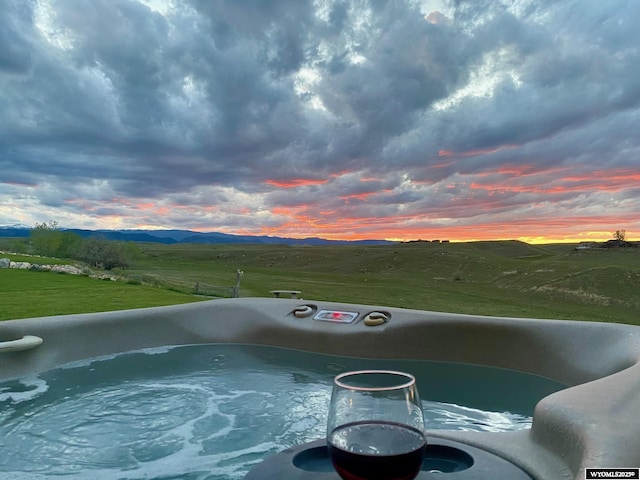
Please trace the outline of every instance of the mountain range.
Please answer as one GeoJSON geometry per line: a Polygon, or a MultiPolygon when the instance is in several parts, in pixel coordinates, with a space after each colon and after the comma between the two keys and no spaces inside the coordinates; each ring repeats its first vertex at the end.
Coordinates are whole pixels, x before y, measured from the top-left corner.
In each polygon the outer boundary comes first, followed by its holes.
{"type": "MultiPolygon", "coordinates": [[[[186,230],[137,230],[133,229],[117,230],[102,230],[70,229],[60,228],[61,231],[74,233],[84,238],[98,236],[111,240],[141,242],[149,242],[169,244],[180,243],[223,244],[277,244],[300,245],[339,245],[356,244],[367,245],[390,244],[395,242],[383,240],[329,240],[316,237],[296,238],[269,236],[236,235],[217,232],[209,232],[205,233],[186,230]]],[[[21,225],[14,225],[10,226],[0,226],[0,237],[11,237],[24,238],[29,236],[31,228],[21,225]]]]}

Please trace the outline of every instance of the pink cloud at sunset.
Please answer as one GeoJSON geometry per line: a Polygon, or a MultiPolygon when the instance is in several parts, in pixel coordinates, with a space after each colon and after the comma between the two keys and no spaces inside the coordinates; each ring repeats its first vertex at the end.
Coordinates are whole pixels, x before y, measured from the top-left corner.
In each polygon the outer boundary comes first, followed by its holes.
{"type": "Polygon", "coordinates": [[[109,2],[5,1],[0,19],[4,42],[0,70],[0,226],[55,221],[64,228],[111,229],[181,229],[201,232],[343,239],[447,240],[516,239],[533,242],[607,240],[616,229],[625,229],[630,238],[640,238],[640,93],[638,78],[640,31],[632,20],[640,17],[640,2],[588,2],[578,9],[565,2],[497,2],[493,1],[353,2],[200,2],[185,0],[177,9],[171,0],[121,0],[109,2]]]}
{"type": "Polygon", "coordinates": [[[300,179],[292,179],[288,180],[279,181],[275,180],[265,180],[265,184],[273,186],[280,188],[293,188],[302,186],[315,185],[321,185],[327,183],[327,180],[300,179]]]}

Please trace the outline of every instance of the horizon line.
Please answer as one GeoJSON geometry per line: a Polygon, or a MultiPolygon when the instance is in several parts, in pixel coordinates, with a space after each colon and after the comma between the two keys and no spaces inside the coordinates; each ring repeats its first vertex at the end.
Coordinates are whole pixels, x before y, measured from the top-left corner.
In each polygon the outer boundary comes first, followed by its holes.
{"type": "MultiPolygon", "coordinates": [[[[259,233],[231,233],[221,230],[200,230],[185,228],[148,227],[144,228],[98,228],[64,227],[58,226],[58,230],[75,230],[117,232],[139,232],[172,231],[190,232],[198,234],[220,234],[238,237],[251,237],[278,238],[294,240],[317,239],[328,241],[343,242],[359,242],[374,241],[400,243],[467,243],[489,241],[518,241],[532,245],[555,244],[571,244],[604,242],[615,239],[613,234],[607,237],[600,235],[591,237],[588,232],[580,236],[561,237],[552,235],[548,236],[541,235],[536,237],[526,236],[511,236],[481,237],[477,236],[466,238],[446,238],[445,236],[428,238],[398,237],[385,237],[381,238],[356,236],[352,235],[323,237],[316,235],[278,235],[259,233]]],[[[0,229],[8,229],[31,230],[35,227],[17,224],[19,225],[1,225],[0,229]]],[[[634,240],[626,239],[626,241],[634,242],[634,240]]]]}

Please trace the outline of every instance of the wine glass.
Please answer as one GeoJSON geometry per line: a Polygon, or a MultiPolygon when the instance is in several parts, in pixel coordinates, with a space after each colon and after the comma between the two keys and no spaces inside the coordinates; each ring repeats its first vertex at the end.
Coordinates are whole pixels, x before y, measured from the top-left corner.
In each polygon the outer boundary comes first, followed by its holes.
{"type": "Polygon", "coordinates": [[[414,375],[402,372],[381,370],[364,370],[343,373],[335,377],[328,418],[327,433],[327,447],[335,470],[345,480],[413,480],[420,472],[426,446],[426,438],[423,413],[414,375]]]}

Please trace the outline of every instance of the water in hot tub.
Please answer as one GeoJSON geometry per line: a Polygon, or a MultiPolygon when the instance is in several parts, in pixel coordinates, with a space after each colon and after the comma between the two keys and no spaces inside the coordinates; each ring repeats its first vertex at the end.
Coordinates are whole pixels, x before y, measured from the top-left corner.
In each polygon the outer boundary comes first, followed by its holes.
{"type": "Polygon", "coordinates": [[[255,465],[268,456],[289,447],[324,437],[327,411],[334,375],[346,370],[380,368],[407,371],[416,376],[429,430],[444,429],[486,431],[507,431],[529,428],[534,404],[544,396],[564,387],[551,380],[508,370],[439,362],[359,359],[300,352],[272,347],[237,345],[200,345],[150,349],[69,364],[38,375],[0,383],[0,478],[31,479],[59,477],[73,479],[190,479],[224,480],[241,479],[255,465]]]}

